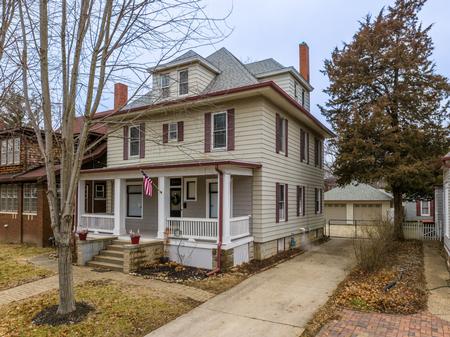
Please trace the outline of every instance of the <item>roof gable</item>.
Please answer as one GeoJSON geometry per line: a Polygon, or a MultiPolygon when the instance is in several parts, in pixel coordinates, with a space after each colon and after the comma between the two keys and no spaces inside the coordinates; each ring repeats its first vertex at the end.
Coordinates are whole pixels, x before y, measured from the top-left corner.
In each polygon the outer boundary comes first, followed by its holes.
{"type": "Polygon", "coordinates": [[[324,200],[327,201],[388,201],[392,200],[392,196],[388,193],[384,191],[378,189],[368,184],[360,183],[352,183],[341,187],[337,187],[330,190],[324,193],[324,200]]]}

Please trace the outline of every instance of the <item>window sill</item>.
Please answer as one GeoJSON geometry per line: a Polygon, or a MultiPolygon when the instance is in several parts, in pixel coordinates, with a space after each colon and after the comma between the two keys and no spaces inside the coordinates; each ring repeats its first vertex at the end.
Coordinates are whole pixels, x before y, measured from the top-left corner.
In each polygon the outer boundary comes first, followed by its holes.
{"type": "Polygon", "coordinates": [[[212,150],[210,151],[215,152],[226,152],[227,150],[227,148],[225,147],[223,148],[212,148],[212,150]]]}
{"type": "Polygon", "coordinates": [[[22,215],[27,216],[37,216],[37,212],[26,212],[22,213],[22,215]]]}
{"type": "Polygon", "coordinates": [[[0,211],[0,214],[7,214],[16,215],[19,213],[16,211],[0,211]]]}
{"type": "Polygon", "coordinates": [[[140,217],[136,216],[137,217],[131,216],[126,216],[125,219],[134,220],[143,220],[143,216],[138,216],[140,217]]]}
{"type": "Polygon", "coordinates": [[[185,198],[184,202],[197,202],[197,199],[188,199],[190,200],[186,199],[185,198]]]}

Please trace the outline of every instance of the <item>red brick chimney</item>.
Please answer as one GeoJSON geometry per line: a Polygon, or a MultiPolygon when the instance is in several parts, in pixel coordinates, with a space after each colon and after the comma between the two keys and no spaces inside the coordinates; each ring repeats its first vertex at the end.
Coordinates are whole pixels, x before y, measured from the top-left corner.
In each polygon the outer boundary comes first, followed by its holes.
{"type": "Polygon", "coordinates": [[[299,71],[303,78],[308,82],[310,81],[309,57],[309,49],[308,45],[304,42],[302,42],[299,46],[299,71]]]}
{"type": "Polygon", "coordinates": [[[128,89],[127,85],[120,83],[115,83],[114,88],[114,110],[117,110],[122,107],[127,103],[128,97],[128,89]]]}

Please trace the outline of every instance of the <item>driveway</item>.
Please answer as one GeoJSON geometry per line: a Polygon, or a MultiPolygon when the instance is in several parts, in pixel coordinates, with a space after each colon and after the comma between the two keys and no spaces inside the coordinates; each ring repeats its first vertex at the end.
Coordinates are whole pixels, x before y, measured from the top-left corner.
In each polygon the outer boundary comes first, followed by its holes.
{"type": "Polygon", "coordinates": [[[184,315],[147,335],[146,337],[173,337],[177,336],[190,337],[198,336],[207,337],[264,336],[297,337],[303,332],[303,328],[315,311],[323,305],[339,283],[346,275],[354,264],[354,257],[351,239],[334,239],[322,245],[312,247],[309,251],[275,267],[251,277],[229,290],[217,296],[184,315]]]}

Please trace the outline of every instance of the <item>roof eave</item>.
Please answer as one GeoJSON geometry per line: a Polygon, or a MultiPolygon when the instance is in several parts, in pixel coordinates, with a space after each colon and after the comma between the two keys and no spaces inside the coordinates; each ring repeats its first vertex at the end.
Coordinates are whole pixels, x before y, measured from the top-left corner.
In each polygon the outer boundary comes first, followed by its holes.
{"type": "Polygon", "coordinates": [[[195,63],[199,63],[212,72],[216,74],[220,74],[220,70],[206,60],[196,57],[191,57],[185,59],[173,62],[166,64],[164,64],[149,68],[148,70],[152,73],[164,71],[169,69],[177,67],[191,64],[195,63]]]}
{"type": "Polygon", "coordinates": [[[286,68],[274,71],[262,73],[255,75],[256,78],[260,79],[272,76],[280,75],[281,74],[288,73],[292,75],[303,85],[310,91],[314,91],[314,87],[308,82],[299,74],[291,67],[287,68],[286,68]]]}

